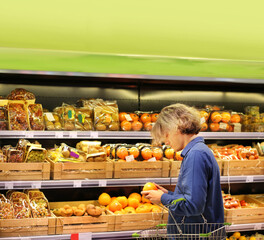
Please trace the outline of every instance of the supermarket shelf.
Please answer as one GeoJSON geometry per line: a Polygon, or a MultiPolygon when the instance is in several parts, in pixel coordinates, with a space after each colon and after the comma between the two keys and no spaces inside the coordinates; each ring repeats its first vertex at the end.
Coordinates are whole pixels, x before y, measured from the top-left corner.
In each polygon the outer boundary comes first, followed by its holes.
{"type": "Polygon", "coordinates": [[[36,181],[0,181],[0,190],[9,189],[32,189],[36,188],[43,189],[47,189],[70,188],[83,188],[88,187],[86,188],[99,187],[107,187],[136,186],[143,186],[146,182],[153,181],[159,184],[164,185],[170,185],[171,179],[169,178],[136,178],[134,179],[108,179],[74,180],[58,180],[36,181]]]}
{"type": "MultiPolygon", "coordinates": [[[[79,239],[87,239],[85,240],[94,239],[134,239],[131,237],[133,233],[140,231],[138,230],[134,230],[132,231],[111,232],[93,233],[80,233],[79,235],[79,239]]],[[[248,224],[239,224],[235,225],[227,226],[227,232],[233,232],[238,231],[242,232],[243,231],[264,230],[264,223],[250,223],[248,224]]],[[[50,239],[55,240],[70,240],[71,238],[71,234],[67,234],[65,235],[52,235],[42,236],[22,237],[14,237],[0,238],[2,240],[29,240],[33,239],[44,240],[50,239]]]]}
{"type": "MultiPolygon", "coordinates": [[[[151,139],[150,132],[145,131],[125,132],[127,131],[10,131],[0,131],[0,138],[4,139],[17,138],[25,138],[32,139],[30,138],[43,139],[57,138],[60,139],[103,139],[151,139]]],[[[264,132],[202,132],[198,134],[206,139],[264,139],[264,132]]]]}
{"type": "MultiPolygon", "coordinates": [[[[129,178],[131,179],[95,179],[73,180],[58,180],[36,181],[0,181],[0,190],[9,189],[32,189],[36,188],[43,189],[48,189],[69,188],[78,188],[107,187],[111,187],[134,186],[143,186],[147,182],[151,181],[161,185],[176,185],[178,178],[133,178],[135,179],[129,178]]],[[[254,175],[250,176],[221,176],[221,184],[230,183],[259,183],[264,182],[264,175],[254,175]]]]}
{"type": "MultiPolygon", "coordinates": [[[[253,175],[249,176],[221,176],[221,180],[220,178],[221,184],[232,183],[257,183],[264,182],[264,175],[253,175]]],[[[177,183],[178,179],[179,178],[171,178],[171,185],[175,185],[177,183]]]]}

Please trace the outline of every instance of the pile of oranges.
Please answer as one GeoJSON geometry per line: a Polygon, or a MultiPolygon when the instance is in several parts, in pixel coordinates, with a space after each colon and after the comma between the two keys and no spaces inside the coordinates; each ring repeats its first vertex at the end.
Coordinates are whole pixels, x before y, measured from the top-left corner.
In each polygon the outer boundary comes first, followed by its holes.
{"type": "Polygon", "coordinates": [[[98,200],[99,204],[106,207],[106,209],[118,215],[125,214],[147,213],[152,212],[157,213],[161,213],[162,209],[158,206],[153,204],[141,194],[134,192],[128,196],[128,198],[125,196],[112,197],[107,193],[103,193],[99,196],[98,200]]]}
{"type": "Polygon", "coordinates": [[[141,114],[134,113],[120,112],[119,114],[119,118],[121,130],[126,131],[139,131],[144,130],[149,131],[152,129],[153,125],[157,120],[159,114],[157,113],[139,113],[141,114]]]}

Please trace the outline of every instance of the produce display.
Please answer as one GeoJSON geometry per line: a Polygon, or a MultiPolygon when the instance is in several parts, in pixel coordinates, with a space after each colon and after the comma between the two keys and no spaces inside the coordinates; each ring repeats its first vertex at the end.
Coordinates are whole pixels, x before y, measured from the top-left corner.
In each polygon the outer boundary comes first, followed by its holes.
{"type": "Polygon", "coordinates": [[[251,234],[247,236],[248,235],[239,232],[235,232],[227,238],[225,239],[228,240],[262,240],[264,239],[264,235],[262,234],[257,233],[255,234],[251,234]]]}

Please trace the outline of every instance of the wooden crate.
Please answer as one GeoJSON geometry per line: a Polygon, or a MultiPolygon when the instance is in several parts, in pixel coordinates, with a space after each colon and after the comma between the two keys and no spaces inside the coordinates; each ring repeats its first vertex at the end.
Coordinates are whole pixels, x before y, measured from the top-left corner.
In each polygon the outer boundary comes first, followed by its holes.
{"type": "Polygon", "coordinates": [[[165,209],[163,213],[146,213],[126,214],[116,215],[109,211],[115,218],[115,231],[125,231],[132,230],[147,229],[155,226],[158,224],[163,223],[167,223],[168,217],[168,213],[165,209]]]}
{"type": "MultiPolygon", "coordinates": [[[[181,164],[182,161],[173,161],[169,160],[170,162],[170,177],[178,177],[180,172],[181,164]]],[[[219,167],[220,175],[222,175],[222,162],[221,160],[217,160],[218,165],[219,167]]]]}
{"type": "Polygon", "coordinates": [[[106,162],[91,162],[77,163],[67,162],[63,163],[59,162],[56,163],[50,160],[51,164],[51,179],[55,180],[68,179],[83,179],[87,178],[92,179],[97,179],[112,178],[113,172],[113,163],[108,161],[106,162]]]}
{"type": "MultiPolygon", "coordinates": [[[[74,233],[91,232],[101,232],[114,231],[114,226],[115,220],[113,215],[107,215],[105,214],[98,217],[86,216],[81,216],[61,217],[57,217],[56,235],[57,234],[70,234],[74,233]]],[[[80,204],[85,204],[85,205],[89,204],[100,205],[95,201],[76,201],[72,202],[50,202],[50,208],[53,209],[62,207],[67,204],[71,206],[77,206],[80,204]]]]}
{"type": "Polygon", "coordinates": [[[225,216],[225,222],[236,224],[256,223],[263,222],[264,216],[264,204],[247,195],[236,195],[235,198],[241,200],[239,201],[244,200],[249,203],[254,203],[258,205],[260,207],[254,208],[246,208],[230,209],[226,209],[224,210],[225,216]]]}
{"type": "Polygon", "coordinates": [[[53,214],[53,217],[45,218],[39,218],[17,219],[0,219],[0,237],[18,237],[27,236],[54,235],[56,232],[56,218],[53,214]]]}
{"type": "Polygon", "coordinates": [[[0,163],[0,180],[3,181],[24,180],[49,180],[50,178],[50,168],[51,166],[49,162],[45,161],[46,162],[28,163],[0,163]]]}
{"type": "Polygon", "coordinates": [[[169,165],[170,165],[168,161],[157,161],[155,162],[114,162],[114,178],[142,178],[149,177],[147,178],[160,177],[169,177],[169,165]]]}
{"type": "Polygon", "coordinates": [[[223,176],[228,176],[228,175],[232,176],[245,175],[264,175],[264,159],[262,156],[260,159],[254,160],[233,160],[227,161],[223,160],[223,176]]]}

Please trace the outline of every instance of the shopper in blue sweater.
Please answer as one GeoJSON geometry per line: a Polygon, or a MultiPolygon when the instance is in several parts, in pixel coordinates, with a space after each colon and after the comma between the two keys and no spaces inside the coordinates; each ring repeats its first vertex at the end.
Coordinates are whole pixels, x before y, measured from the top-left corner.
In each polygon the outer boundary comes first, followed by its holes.
{"type": "MultiPolygon", "coordinates": [[[[179,224],[184,218],[184,223],[203,223],[202,214],[208,223],[224,223],[224,214],[222,197],[221,192],[219,167],[211,150],[205,144],[203,138],[197,136],[200,129],[200,117],[199,112],[195,109],[182,104],[175,104],[163,108],[153,128],[152,132],[153,140],[157,143],[163,142],[169,145],[176,151],[182,150],[181,155],[183,158],[177,184],[174,192],[169,191],[162,187],[156,184],[159,190],[143,191],[142,194],[153,203],[157,204],[170,205],[170,211],[175,219],[179,224]],[[175,204],[172,204],[173,200],[183,199],[175,204]]],[[[174,224],[173,218],[169,215],[168,224],[174,224]]],[[[168,232],[176,231],[168,228],[168,232]]]]}

